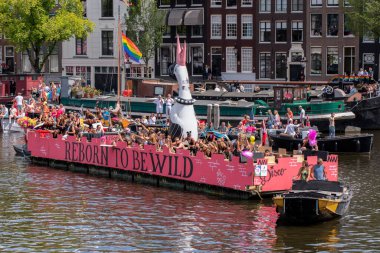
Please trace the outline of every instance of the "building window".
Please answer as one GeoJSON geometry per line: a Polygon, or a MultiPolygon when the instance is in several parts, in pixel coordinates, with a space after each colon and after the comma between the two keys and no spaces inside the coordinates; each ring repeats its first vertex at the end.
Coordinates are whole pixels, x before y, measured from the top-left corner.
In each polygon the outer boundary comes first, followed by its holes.
{"type": "Polygon", "coordinates": [[[322,5],[322,0],[311,0],[311,6],[314,7],[321,7],[322,5]]]}
{"type": "Polygon", "coordinates": [[[76,54],[77,55],[87,55],[87,39],[85,38],[77,38],[75,39],[76,51],[75,50],[76,54]]]}
{"type": "Polygon", "coordinates": [[[292,0],[292,11],[295,12],[302,12],[303,10],[303,0],[292,0]]]}
{"type": "Polygon", "coordinates": [[[6,46],[5,49],[5,66],[3,66],[3,72],[6,73],[11,73],[15,72],[15,57],[14,55],[15,51],[13,46],[6,46]]]}
{"type": "Polygon", "coordinates": [[[287,10],[287,0],[276,0],[276,12],[286,12],[287,10]]]}
{"type": "Polygon", "coordinates": [[[163,37],[167,38],[171,36],[171,26],[168,26],[166,25],[162,27],[162,31],[163,37]]]}
{"type": "Polygon", "coordinates": [[[311,35],[309,36],[322,36],[322,14],[311,14],[311,35]]]}
{"type": "Polygon", "coordinates": [[[349,26],[349,22],[348,22],[349,20],[346,14],[344,14],[344,36],[353,36],[353,34],[349,26]]]}
{"type": "Polygon", "coordinates": [[[368,31],[364,33],[363,36],[363,43],[374,43],[375,41],[375,37],[373,33],[369,31],[368,31]]]}
{"type": "Polygon", "coordinates": [[[233,47],[227,47],[226,50],[226,71],[229,72],[237,72],[237,55],[235,53],[235,48],[233,47]]]}
{"type": "Polygon", "coordinates": [[[286,42],[287,40],[287,23],[284,21],[280,22],[276,22],[276,42],[286,42]]]}
{"type": "Polygon", "coordinates": [[[202,5],[204,1],[205,0],[192,0],[192,5],[202,5]]]}
{"type": "Polygon", "coordinates": [[[262,78],[269,79],[271,74],[271,54],[269,53],[260,53],[260,78],[262,78]]]}
{"type": "Polygon", "coordinates": [[[247,39],[251,39],[253,35],[253,28],[252,19],[252,15],[242,15],[242,38],[247,39]]]}
{"type": "Polygon", "coordinates": [[[176,0],[176,5],[179,6],[185,6],[186,4],[186,0],[176,0]]]}
{"type": "Polygon", "coordinates": [[[355,69],[355,47],[345,47],[344,50],[344,73],[354,73],[355,69]]]}
{"type": "Polygon", "coordinates": [[[226,38],[229,39],[236,39],[237,37],[237,16],[235,15],[227,15],[226,18],[226,26],[227,34],[226,38]]]}
{"type": "Polygon", "coordinates": [[[236,8],[237,6],[237,0],[227,0],[227,8],[236,8]]]}
{"type": "Polygon", "coordinates": [[[185,37],[186,35],[186,30],[187,32],[186,28],[187,29],[185,25],[180,25],[182,26],[176,26],[176,34],[177,34],[181,37],[185,37]]]}
{"type": "Polygon", "coordinates": [[[102,17],[113,17],[113,0],[101,0],[101,9],[102,17]]]}
{"type": "Polygon", "coordinates": [[[102,55],[105,56],[113,56],[113,52],[114,48],[113,43],[113,31],[102,31],[102,55]]]}
{"type": "Polygon", "coordinates": [[[66,71],[66,75],[68,76],[70,76],[74,75],[74,67],[72,66],[67,66],[65,67],[66,71]]]}
{"type": "Polygon", "coordinates": [[[251,7],[253,4],[253,0],[242,0],[242,4],[241,2],[242,7],[251,7]]]}
{"type": "Polygon", "coordinates": [[[201,25],[195,25],[197,26],[192,26],[192,36],[195,37],[202,37],[203,35],[203,26],[201,25]]]}
{"type": "Polygon", "coordinates": [[[311,47],[310,56],[311,61],[310,70],[310,74],[313,75],[321,75],[322,69],[322,58],[321,47],[311,47]]]}
{"type": "Polygon", "coordinates": [[[271,23],[267,21],[263,21],[265,22],[260,22],[260,42],[270,42],[271,40],[271,23]]]}
{"type": "Polygon", "coordinates": [[[171,0],[160,0],[160,6],[170,6],[171,2],[171,0]]]}
{"type": "Polygon", "coordinates": [[[49,57],[50,73],[58,73],[59,71],[59,48],[57,45],[53,50],[50,56],[49,57]]]}
{"type": "Polygon", "coordinates": [[[286,79],[287,73],[287,57],[286,53],[276,53],[276,77],[274,78],[279,79],[286,79]]]}
{"type": "Polygon", "coordinates": [[[245,73],[251,73],[252,71],[252,61],[253,53],[252,48],[242,48],[241,51],[241,59],[242,63],[241,67],[241,71],[245,73]]]}
{"type": "Polygon", "coordinates": [[[160,49],[160,72],[161,76],[167,76],[168,74],[168,69],[171,63],[171,51],[170,47],[166,46],[162,46],[160,49]]]}
{"type": "Polygon", "coordinates": [[[222,20],[221,15],[212,15],[211,18],[211,38],[216,39],[221,39],[222,35],[222,20]]]}
{"type": "Polygon", "coordinates": [[[221,7],[222,5],[222,0],[211,0],[211,7],[221,7]]]}
{"type": "Polygon", "coordinates": [[[193,47],[191,48],[192,60],[192,75],[197,76],[202,76],[203,74],[203,61],[204,63],[203,56],[203,49],[200,45],[199,47],[193,47]]]}
{"type": "Polygon", "coordinates": [[[303,40],[303,22],[301,21],[293,21],[292,24],[292,42],[302,42],[303,40]]]}
{"type": "Polygon", "coordinates": [[[338,36],[339,28],[339,18],[338,14],[327,14],[327,35],[330,36],[338,36]]]}
{"type": "Polygon", "coordinates": [[[339,0],[328,0],[327,2],[327,6],[332,7],[330,6],[338,7],[339,5],[339,0]]]}
{"type": "Polygon", "coordinates": [[[260,12],[271,12],[271,0],[260,0],[260,12]]]}
{"type": "Polygon", "coordinates": [[[339,59],[338,48],[336,47],[328,47],[327,50],[327,74],[338,74],[338,57],[339,59]]]}
{"type": "MultiPolygon", "coordinates": [[[[22,68],[23,72],[28,73],[30,73],[32,70],[32,68],[29,57],[26,51],[24,53],[23,51],[22,58],[22,62],[23,66],[22,68]]],[[[1,50],[1,46],[0,48],[1,50]]]]}
{"type": "Polygon", "coordinates": [[[350,1],[348,0],[344,0],[344,6],[347,7],[351,7],[350,1]]]}

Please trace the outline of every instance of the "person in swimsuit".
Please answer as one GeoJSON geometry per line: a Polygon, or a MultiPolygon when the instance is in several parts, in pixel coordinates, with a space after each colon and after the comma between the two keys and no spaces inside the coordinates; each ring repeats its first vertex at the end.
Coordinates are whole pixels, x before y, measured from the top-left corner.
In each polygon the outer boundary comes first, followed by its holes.
{"type": "Polygon", "coordinates": [[[311,172],[307,161],[303,161],[302,166],[301,166],[297,175],[297,177],[300,179],[298,180],[309,181],[310,177],[310,174],[311,172]]]}

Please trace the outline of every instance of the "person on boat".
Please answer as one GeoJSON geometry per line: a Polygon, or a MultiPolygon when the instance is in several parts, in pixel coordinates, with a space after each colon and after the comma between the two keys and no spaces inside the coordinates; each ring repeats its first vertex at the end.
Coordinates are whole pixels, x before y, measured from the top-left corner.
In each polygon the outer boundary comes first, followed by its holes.
{"type": "Polygon", "coordinates": [[[316,165],[314,165],[311,174],[313,179],[314,178],[316,180],[327,180],[325,168],[323,164],[323,160],[320,158],[319,158],[316,165]]]}
{"type": "Polygon", "coordinates": [[[175,102],[173,98],[171,98],[171,94],[168,94],[166,100],[165,98],[166,110],[166,117],[169,118],[170,118],[170,114],[172,107],[174,103],[175,102]]]}
{"type": "Polygon", "coordinates": [[[254,123],[254,120],[250,119],[250,116],[248,115],[244,115],[244,117],[242,121],[241,121],[244,126],[247,126],[249,124],[254,123]]]}
{"type": "Polygon", "coordinates": [[[271,110],[266,111],[268,112],[267,125],[268,128],[271,129],[273,128],[275,122],[275,118],[271,110]]]}
{"type": "Polygon", "coordinates": [[[333,138],[334,136],[335,138],[335,114],[333,113],[331,113],[331,116],[329,118],[329,137],[333,138]]]}
{"type": "Polygon", "coordinates": [[[161,95],[159,95],[154,101],[154,102],[156,105],[156,109],[157,119],[162,119],[163,110],[163,106],[165,102],[161,95]]]}
{"type": "Polygon", "coordinates": [[[317,144],[313,145],[311,145],[309,139],[307,135],[303,140],[302,146],[301,149],[302,151],[309,150],[318,151],[318,146],[317,144]]]}
{"type": "Polygon", "coordinates": [[[305,159],[302,163],[302,165],[299,170],[297,176],[298,179],[301,180],[305,181],[309,181],[311,177],[311,171],[308,163],[305,159]]]}
{"type": "Polygon", "coordinates": [[[297,125],[293,124],[293,119],[289,119],[289,123],[286,127],[284,133],[288,135],[289,135],[294,138],[296,134],[296,127],[297,129],[300,125],[299,124],[297,125]]]}
{"type": "Polygon", "coordinates": [[[287,108],[287,113],[288,123],[291,118],[292,120],[294,116],[293,113],[290,108],[287,108]]]}
{"type": "Polygon", "coordinates": [[[300,115],[299,113],[300,117],[300,123],[303,127],[305,124],[305,118],[306,114],[304,109],[303,109],[301,105],[299,107],[300,115]]]}
{"type": "Polygon", "coordinates": [[[218,129],[219,132],[223,134],[227,133],[228,129],[225,122],[221,122],[221,124],[218,129]]]}
{"type": "Polygon", "coordinates": [[[9,110],[8,109],[5,105],[1,104],[0,105],[0,120],[1,120],[8,117],[9,110]]]}
{"type": "Polygon", "coordinates": [[[277,110],[274,110],[274,118],[275,120],[274,125],[276,129],[281,128],[282,125],[281,118],[277,110]]]}
{"type": "Polygon", "coordinates": [[[17,106],[18,113],[21,114],[23,105],[23,95],[22,97],[21,93],[17,93],[19,94],[14,98],[14,100],[17,106]]]}

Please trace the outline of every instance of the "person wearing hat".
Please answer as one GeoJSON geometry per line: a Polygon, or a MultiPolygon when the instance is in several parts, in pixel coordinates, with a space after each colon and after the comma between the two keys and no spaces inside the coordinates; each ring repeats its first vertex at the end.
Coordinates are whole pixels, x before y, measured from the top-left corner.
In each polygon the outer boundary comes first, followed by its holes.
{"type": "Polygon", "coordinates": [[[316,165],[313,166],[312,175],[312,177],[316,180],[327,180],[325,168],[323,164],[323,160],[320,158],[319,158],[316,165]]]}

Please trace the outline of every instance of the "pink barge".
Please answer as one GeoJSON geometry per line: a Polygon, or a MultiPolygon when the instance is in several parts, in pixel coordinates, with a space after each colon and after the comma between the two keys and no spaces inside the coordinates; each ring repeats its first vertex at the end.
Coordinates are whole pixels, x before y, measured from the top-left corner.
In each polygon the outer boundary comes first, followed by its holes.
{"type": "MultiPolygon", "coordinates": [[[[137,147],[127,148],[125,143],[117,142],[116,146],[109,145],[113,140],[114,136],[106,136],[106,143],[97,138],[93,138],[89,143],[85,137],[78,143],[75,138],[69,136],[67,140],[63,140],[61,135],[55,138],[49,133],[42,133],[34,131],[28,131],[28,149],[31,153],[32,161],[37,163],[69,170],[105,176],[112,178],[118,178],[133,182],[144,183],[177,188],[193,191],[198,191],[238,198],[247,198],[257,195],[270,195],[291,189],[293,179],[297,174],[304,158],[300,156],[278,158],[276,164],[268,159],[258,159],[254,164],[251,158],[245,163],[240,163],[238,157],[233,157],[233,161],[225,161],[223,155],[214,154],[211,159],[205,158],[203,153],[199,152],[196,156],[191,156],[187,150],[181,150],[174,154],[165,149],[157,152],[154,146],[145,146],[144,150],[137,147]]],[[[324,163],[328,180],[337,182],[338,174],[338,155],[329,155],[324,163]]],[[[317,156],[310,156],[306,158],[311,165],[317,164],[317,156]]]]}

